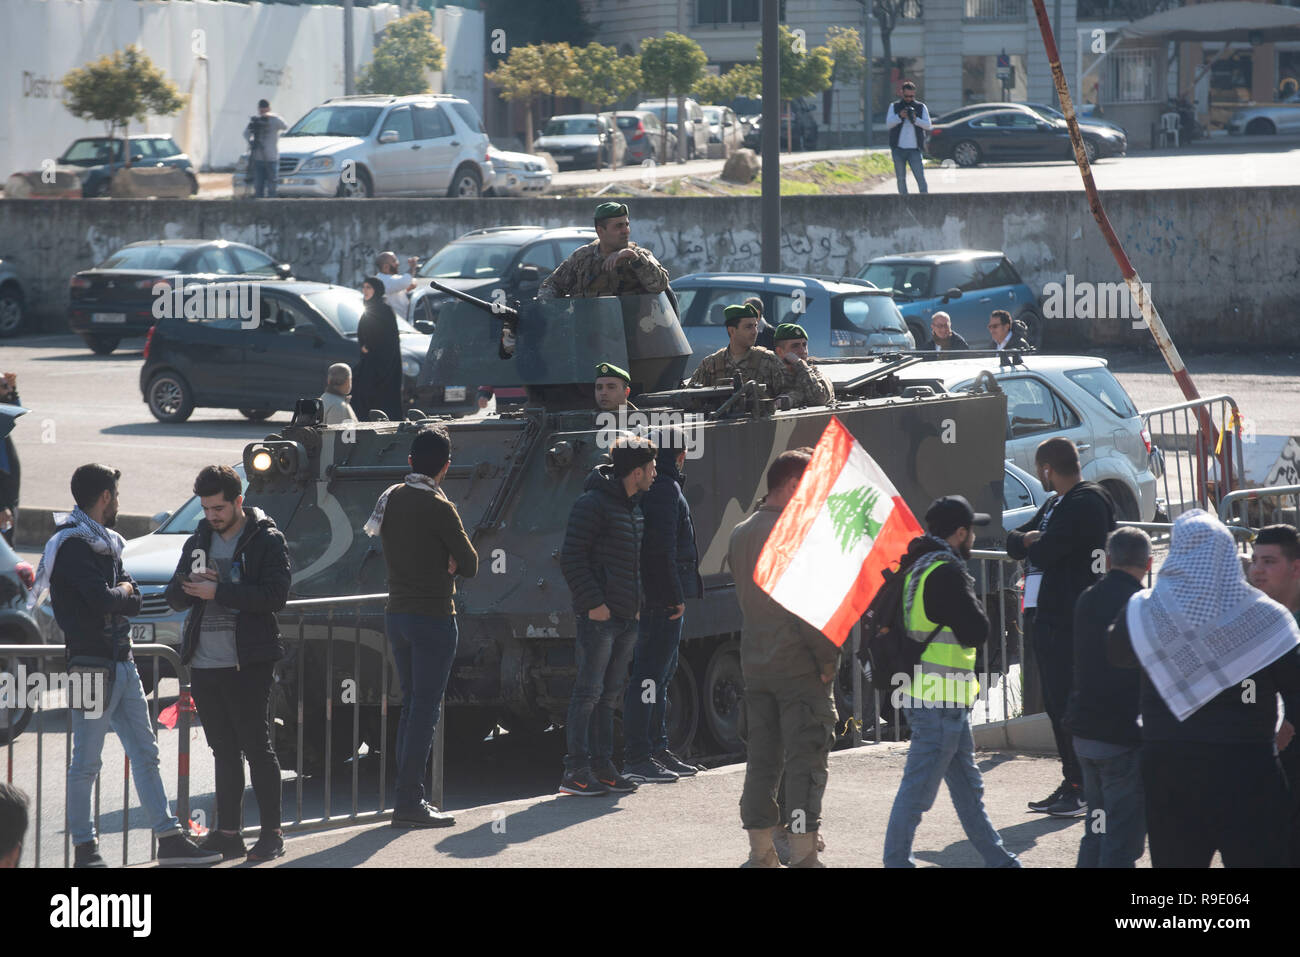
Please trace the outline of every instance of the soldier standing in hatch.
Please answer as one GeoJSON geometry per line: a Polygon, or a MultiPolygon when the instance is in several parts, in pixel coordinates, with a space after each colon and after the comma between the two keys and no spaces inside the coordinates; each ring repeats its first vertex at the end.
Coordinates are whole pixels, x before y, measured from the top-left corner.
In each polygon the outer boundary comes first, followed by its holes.
{"type": "Polygon", "coordinates": [[[630,222],[626,204],[606,202],[596,207],[594,219],[598,239],[577,249],[542,282],[537,295],[538,299],[656,294],[667,290],[669,282],[668,272],[648,250],[630,241],[630,222]]]}
{"type": "Polygon", "coordinates": [[[724,319],[729,339],[728,346],[704,358],[690,380],[689,386],[716,386],[721,380],[738,377],[743,381],[753,380],[767,385],[768,397],[776,397],[785,391],[786,366],[772,351],[756,345],[760,318],[758,311],[751,304],[727,306],[724,310],[724,319]]]}
{"type": "Polygon", "coordinates": [[[806,331],[799,325],[792,323],[783,323],[776,329],[774,337],[775,354],[785,365],[785,378],[782,393],[790,396],[793,408],[812,405],[826,405],[834,400],[834,388],[822,372],[813,365],[808,353],[806,331]]]}
{"type": "Polygon", "coordinates": [[[628,400],[630,393],[630,377],[627,372],[611,363],[602,362],[596,368],[596,375],[594,389],[596,407],[602,411],[615,411],[625,406],[629,411],[636,411],[636,407],[628,400]]]}

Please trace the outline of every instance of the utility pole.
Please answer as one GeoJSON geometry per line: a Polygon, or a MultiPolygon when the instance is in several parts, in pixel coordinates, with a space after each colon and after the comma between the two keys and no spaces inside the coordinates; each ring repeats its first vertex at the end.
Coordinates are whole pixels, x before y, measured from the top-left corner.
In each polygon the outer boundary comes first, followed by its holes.
{"type": "Polygon", "coordinates": [[[865,146],[869,149],[873,146],[872,74],[872,21],[870,5],[871,0],[861,0],[863,8],[863,27],[865,50],[865,66],[863,79],[865,146]]]}
{"type": "Polygon", "coordinates": [[[780,57],[778,28],[778,0],[762,0],[762,58],[761,183],[761,271],[769,273],[780,272],[780,168],[779,159],[780,127],[780,82],[779,69],[780,57]]]}
{"type": "Polygon", "coordinates": [[[343,0],[343,28],[344,50],[344,95],[351,95],[355,92],[354,87],[354,66],[353,25],[353,0],[343,0]]]}

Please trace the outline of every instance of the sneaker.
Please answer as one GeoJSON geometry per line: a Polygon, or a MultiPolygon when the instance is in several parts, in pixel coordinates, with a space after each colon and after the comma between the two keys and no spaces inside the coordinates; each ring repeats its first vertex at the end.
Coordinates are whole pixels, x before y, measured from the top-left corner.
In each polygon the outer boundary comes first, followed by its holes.
{"type": "Polygon", "coordinates": [[[248,850],[247,857],[250,862],[264,862],[283,856],[285,852],[282,835],[272,830],[264,830],[260,833],[259,838],[252,848],[248,850]]]}
{"type": "Polygon", "coordinates": [[[620,773],[611,765],[606,766],[593,772],[595,779],[609,791],[616,793],[632,793],[638,789],[638,784],[620,773]]]}
{"type": "Polygon", "coordinates": [[[169,837],[161,838],[158,843],[157,862],[159,867],[184,867],[205,866],[218,863],[223,859],[222,853],[202,849],[184,834],[176,834],[169,837]]]}
{"type": "Polygon", "coordinates": [[[394,811],[390,825],[395,828],[434,828],[449,827],[455,825],[455,819],[453,815],[441,811],[424,801],[415,808],[394,811]]]}
{"type": "Polygon", "coordinates": [[[680,777],[694,776],[700,770],[697,766],[684,762],[670,751],[666,749],[653,754],[653,760],[664,768],[680,777]]]}
{"type": "Polygon", "coordinates": [[[589,769],[580,769],[578,770],[566,770],[559,788],[560,792],[581,796],[594,796],[607,794],[609,790],[605,785],[596,779],[589,769]]]}
{"type": "Polygon", "coordinates": [[[93,840],[84,844],[74,845],[74,868],[104,868],[108,866],[99,853],[97,842],[93,840]]]}
{"type": "Polygon", "coordinates": [[[1067,790],[1070,786],[1068,782],[1063,780],[1061,784],[1046,798],[1039,801],[1033,801],[1028,803],[1028,808],[1033,811],[1040,812],[1046,812],[1051,807],[1061,800],[1067,790]]]}
{"type": "Polygon", "coordinates": [[[239,834],[227,834],[217,830],[211,830],[197,846],[207,852],[221,853],[223,860],[230,860],[244,857],[249,853],[239,834]]]}
{"type": "Polygon", "coordinates": [[[1081,817],[1087,814],[1088,808],[1087,803],[1083,798],[1081,789],[1076,786],[1063,789],[1062,798],[1045,810],[1050,816],[1062,818],[1074,818],[1081,817]]]}
{"type": "Polygon", "coordinates": [[[635,783],[669,783],[677,781],[680,775],[662,766],[657,762],[649,758],[629,764],[624,768],[624,777],[635,783]]]}

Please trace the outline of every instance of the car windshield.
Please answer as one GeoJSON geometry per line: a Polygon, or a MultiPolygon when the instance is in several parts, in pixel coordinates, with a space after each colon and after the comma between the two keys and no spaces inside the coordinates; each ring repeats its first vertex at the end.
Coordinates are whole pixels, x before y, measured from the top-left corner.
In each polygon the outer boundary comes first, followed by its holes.
{"type": "Polygon", "coordinates": [[[417,276],[438,279],[472,279],[501,277],[518,247],[503,244],[481,243],[453,243],[441,250],[418,270],[417,276]]]}
{"type": "Polygon", "coordinates": [[[859,273],[858,277],[869,281],[879,288],[891,290],[896,299],[907,301],[926,298],[930,295],[932,268],[929,264],[910,262],[892,262],[888,263],[872,263],[859,273]]]}
{"type": "Polygon", "coordinates": [[[1109,411],[1121,418],[1131,418],[1139,415],[1138,411],[1122,386],[1106,368],[1091,368],[1070,371],[1066,371],[1066,376],[1107,407],[1109,411]]]}
{"type": "Polygon", "coordinates": [[[544,136],[597,134],[601,131],[598,121],[593,118],[570,118],[568,119],[553,119],[548,121],[543,131],[544,136]]]}
{"type": "Polygon", "coordinates": [[[708,107],[704,107],[703,112],[705,119],[712,125],[716,125],[721,124],[722,114],[720,109],[708,107]]]}
{"type": "Polygon", "coordinates": [[[877,294],[846,294],[833,297],[831,307],[831,326],[833,330],[855,331],[872,334],[883,333],[900,333],[906,328],[898,308],[890,297],[877,294]]]}
{"type": "Polygon", "coordinates": [[[666,114],[664,106],[648,107],[645,108],[656,114],[659,119],[668,123],[676,123],[676,103],[670,103],[666,108],[666,114]]]}
{"type": "MultiPolygon", "coordinates": [[[[191,498],[168,518],[157,530],[155,534],[179,534],[189,535],[195,533],[199,520],[204,517],[200,498],[196,495],[191,498]]],[[[247,479],[243,472],[243,468],[240,466],[235,469],[240,475],[243,488],[242,494],[246,494],[248,484],[247,479]]]]}
{"type": "Polygon", "coordinates": [[[324,106],[315,108],[296,123],[283,135],[288,136],[333,136],[366,137],[374,127],[382,111],[382,107],[355,106],[324,106]]]}
{"type": "MultiPolygon", "coordinates": [[[[306,294],[302,298],[319,312],[342,335],[351,337],[356,335],[359,322],[364,310],[364,300],[362,292],[352,289],[333,288],[319,292],[306,294]]],[[[405,334],[418,332],[406,320],[399,316],[396,321],[399,333],[405,334]]]]}
{"type": "Polygon", "coordinates": [[[151,245],[125,248],[113,254],[95,268],[104,269],[179,269],[183,258],[191,251],[192,247],[182,246],[158,246],[151,245]]]}
{"type": "Polygon", "coordinates": [[[73,143],[59,160],[60,163],[82,166],[91,166],[123,161],[122,140],[112,141],[106,138],[81,139],[73,143]]]}

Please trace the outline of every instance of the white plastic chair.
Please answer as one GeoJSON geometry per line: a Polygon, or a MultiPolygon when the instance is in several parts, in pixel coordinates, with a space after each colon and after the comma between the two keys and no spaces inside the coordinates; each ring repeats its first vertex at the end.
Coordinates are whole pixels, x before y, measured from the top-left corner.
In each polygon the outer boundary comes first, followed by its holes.
{"type": "Polygon", "coordinates": [[[1160,116],[1160,141],[1162,146],[1167,146],[1168,138],[1172,136],[1174,147],[1180,146],[1180,115],[1176,112],[1168,112],[1160,116]]]}

